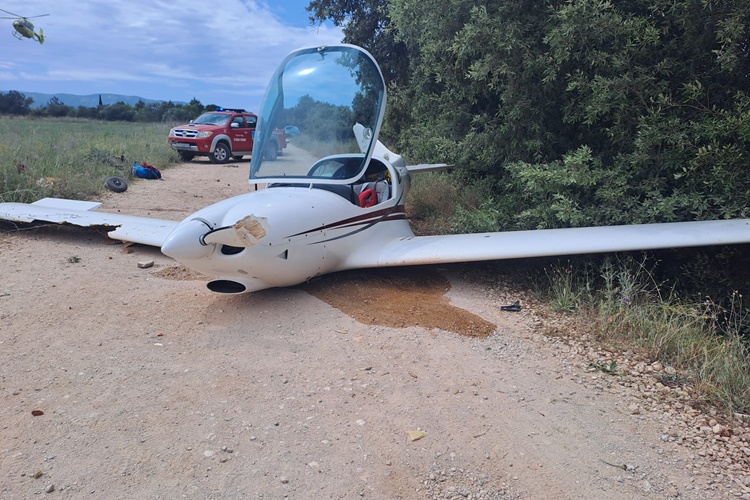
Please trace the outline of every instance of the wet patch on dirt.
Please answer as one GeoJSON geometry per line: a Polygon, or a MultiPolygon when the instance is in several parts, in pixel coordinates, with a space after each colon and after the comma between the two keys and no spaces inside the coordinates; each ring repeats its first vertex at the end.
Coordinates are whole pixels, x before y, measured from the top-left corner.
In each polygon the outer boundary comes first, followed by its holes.
{"type": "Polygon", "coordinates": [[[299,286],[303,290],[343,312],[363,324],[401,328],[415,326],[440,329],[471,337],[485,338],[496,330],[496,325],[468,311],[451,305],[445,295],[451,288],[449,281],[438,272],[423,268],[390,268],[384,269],[360,270],[336,273],[299,286]]]}

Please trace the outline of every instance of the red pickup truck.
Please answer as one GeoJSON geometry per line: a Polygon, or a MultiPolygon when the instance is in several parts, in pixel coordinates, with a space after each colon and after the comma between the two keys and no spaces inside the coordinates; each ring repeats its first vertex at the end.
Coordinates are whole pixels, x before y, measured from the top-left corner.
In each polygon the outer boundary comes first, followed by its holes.
{"type": "MultiPolygon", "coordinates": [[[[227,163],[230,159],[239,160],[245,155],[251,154],[253,146],[253,137],[258,117],[254,114],[241,109],[228,109],[220,108],[214,111],[206,112],[190,123],[172,128],[169,133],[168,140],[170,147],[177,151],[183,161],[190,161],[196,156],[207,156],[212,163],[227,163]]],[[[275,160],[286,146],[286,135],[283,129],[273,131],[273,136],[265,150],[265,159],[275,160]]]]}

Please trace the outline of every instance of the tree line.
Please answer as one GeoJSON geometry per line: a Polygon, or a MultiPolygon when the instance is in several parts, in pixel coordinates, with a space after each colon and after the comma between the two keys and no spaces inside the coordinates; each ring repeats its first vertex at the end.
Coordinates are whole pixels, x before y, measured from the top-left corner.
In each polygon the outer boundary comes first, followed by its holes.
{"type": "Polygon", "coordinates": [[[389,86],[389,109],[383,131],[384,138],[413,161],[454,162],[467,180],[480,183],[488,193],[487,211],[497,229],[524,229],[745,217],[750,201],[750,5],[746,0],[541,0],[312,0],[308,6],[311,22],[332,21],[343,29],[346,42],[365,47],[380,63],[389,86]]]}
{"type": "Polygon", "coordinates": [[[98,106],[92,107],[80,106],[76,107],[65,105],[56,97],[51,98],[45,105],[33,109],[34,100],[18,91],[10,91],[4,93],[0,92],[0,114],[42,117],[68,117],[103,120],[108,121],[153,122],[186,122],[197,117],[204,112],[216,109],[217,105],[209,105],[205,106],[195,98],[186,104],[180,104],[169,101],[146,103],[140,99],[134,106],[121,101],[107,106],[100,102],[98,106]]]}

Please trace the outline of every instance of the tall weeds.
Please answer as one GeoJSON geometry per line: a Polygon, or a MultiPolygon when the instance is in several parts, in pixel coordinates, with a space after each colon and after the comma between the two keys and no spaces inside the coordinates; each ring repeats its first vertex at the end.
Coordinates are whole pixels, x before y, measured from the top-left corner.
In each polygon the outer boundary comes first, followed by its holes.
{"type": "Polygon", "coordinates": [[[436,172],[418,174],[412,178],[412,184],[407,204],[408,211],[414,229],[417,234],[471,232],[480,232],[492,230],[488,221],[493,215],[486,215],[477,209],[488,194],[482,187],[480,183],[465,183],[455,176],[436,172]]]}
{"type": "Polygon", "coordinates": [[[102,191],[106,177],[116,175],[127,178],[131,177],[131,168],[134,161],[150,163],[161,168],[177,161],[177,156],[167,145],[168,124],[152,123],[104,122],[88,120],[11,117],[0,117],[0,202],[31,202],[46,196],[86,199],[102,191]]]}
{"type": "Polygon", "coordinates": [[[747,322],[748,311],[739,293],[733,293],[728,309],[709,299],[699,303],[692,303],[679,298],[672,289],[656,280],[646,261],[625,257],[583,260],[556,264],[547,268],[544,274],[546,281],[534,280],[543,287],[538,289],[547,296],[551,305],[561,312],[576,312],[587,318],[587,322],[596,326],[596,331],[590,332],[602,342],[635,347],[653,360],[659,360],[674,367],[690,378],[706,400],[728,412],[750,413],[750,351],[743,329],[747,322]]]}

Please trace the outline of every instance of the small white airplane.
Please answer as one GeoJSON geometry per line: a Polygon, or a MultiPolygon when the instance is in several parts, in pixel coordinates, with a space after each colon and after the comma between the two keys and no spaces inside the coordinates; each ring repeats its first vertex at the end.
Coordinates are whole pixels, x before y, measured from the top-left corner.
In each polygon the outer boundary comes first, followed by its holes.
{"type": "Polygon", "coordinates": [[[714,245],[750,243],[750,221],[746,219],[415,237],[406,219],[404,204],[412,173],[448,168],[447,164],[409,165],[377,140],[386,105],[386,87],[380,68],[368,52],[351,44],[300,49],[287,56],[271,80],[258,118],[249,181],[257,190],[225,200],[198,211],[181,222],[98,212],[99,203],[48,198],[29,204],[0,203],[0,219],[19,222],[39,221],[108,228],[111,239],[162,247],[160,251],[195,271],[214,277],[206,286],[215,293],[236,294],[299,284],[319,275],[348,269],[414,265],[714,245]],[[274,161],[264,161],[262,151],[273,130],[291,123],[308,125],[285,154],[274,161]]]}

